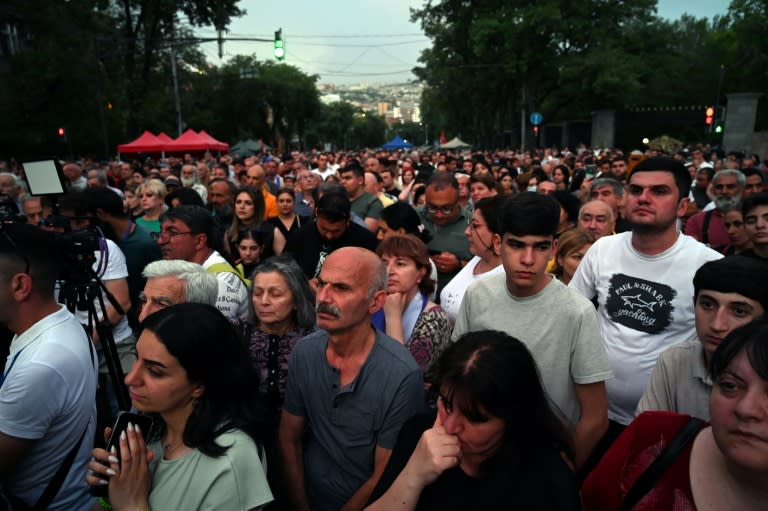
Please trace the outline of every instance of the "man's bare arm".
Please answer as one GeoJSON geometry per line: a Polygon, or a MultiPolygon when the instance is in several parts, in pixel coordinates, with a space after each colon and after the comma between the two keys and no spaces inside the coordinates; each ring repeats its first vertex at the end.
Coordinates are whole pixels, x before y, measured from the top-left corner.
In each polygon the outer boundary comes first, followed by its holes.
{"type": "Polygon", "coordinates": [[[358,511],[362,510],[370,498],[379,480],[385,469],[391,455],[391,450],[377,446],[375,452],[374,468],[373,473],[369,479],[364,483],[360,487],[340,510],[342,511],[358,511]]]}
{"type": "Polygon", "coordinates": [[[307,419],[282,411],[279,430],[279,447],[282,459],[285,493],[289,501],[289,509],[296,511],[306,511],[310,510],[306,495],[304,480],[302,437],[307,419]]]}

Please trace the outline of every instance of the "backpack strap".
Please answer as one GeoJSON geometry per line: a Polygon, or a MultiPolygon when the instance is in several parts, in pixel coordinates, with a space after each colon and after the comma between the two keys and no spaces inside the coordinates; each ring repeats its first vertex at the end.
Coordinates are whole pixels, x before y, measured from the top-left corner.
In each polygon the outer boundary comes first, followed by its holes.
{"type": "Polygon", "coordinates": [[[250,286],[250,280],[247,279],[240,269],[241,268],[236,268],[225,262],[221,262],[219,263],[215,263],[210,266],[206,269],[207,272],[215,274],[222,273],[231,273],[237,276],[246,286],[250,286]]]}
{"type": "Polygon", "coordinates": [[[692,416],[687,423],[680,429],[676,435],[662,451],[638,478],[633,485],[625,497],[622,506],[622,511],[628,511],[648,493],[661,478],[666,471],[678,457],[688,444],[693,440],[705,421],[692,416]]]}

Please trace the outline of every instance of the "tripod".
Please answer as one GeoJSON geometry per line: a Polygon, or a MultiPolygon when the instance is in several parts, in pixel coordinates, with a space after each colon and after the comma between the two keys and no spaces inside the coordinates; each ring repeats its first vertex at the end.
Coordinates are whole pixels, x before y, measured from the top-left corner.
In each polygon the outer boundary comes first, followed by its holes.
{"type": "MultiPolygon", "coordinates": [[[[112,331],[112,327],[108,320],[103,295],[107,297],[110,303],[120,315],[125,313],[115,298],[109,291],[90,265],[95,258],[83,261],[79,268],[75,268],[60,289],[59,301],[65,304],[72,314],[75,310],[88,311],[88,323],[84,327],[89,336],[94,329],[99,337],[103,353],[119,410],[130,411],[131,403],[127,388],[124,383],[125,376],[121,366],[112,331]],[[101,315],[97,314],[96,303],[98,302],[101,315]]],[[[112,424],[110,419],[102,416],[99,422],[103,424],[112,424]]],[[[102,431],[104,427],[99,427],[97,431],[102,431]]]]}

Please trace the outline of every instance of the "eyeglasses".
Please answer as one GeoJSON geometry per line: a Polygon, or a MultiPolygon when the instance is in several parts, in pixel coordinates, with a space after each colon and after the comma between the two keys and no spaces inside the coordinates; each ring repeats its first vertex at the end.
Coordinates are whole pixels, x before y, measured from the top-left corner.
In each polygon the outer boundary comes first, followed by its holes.
{"type": "Polygon", "coordinates": [[[424,207],[427,213],[433,215],[439,213],[446,215],[453,213],[455,205],[435,206],[428,204],[424,207]]]}
{"type": "Polygon", "coordinates": [[[192,231],[181,232],[171,231],[162,231],[158,232],[151,232],[150,235],[153,240],[157,241],[168,240],[171,238],[182,235],[195,235],[192,231]]]}
{"type": "Polygon", "coordinates": [[[17,245],[8,232],[0,226],[0,231],[5,239],[14,251],[15,255],[23,260],[25,264],[25,269],[24,273],[28,275],[30,274],[30,261],[26,254],[20,251],[17,245]]]}

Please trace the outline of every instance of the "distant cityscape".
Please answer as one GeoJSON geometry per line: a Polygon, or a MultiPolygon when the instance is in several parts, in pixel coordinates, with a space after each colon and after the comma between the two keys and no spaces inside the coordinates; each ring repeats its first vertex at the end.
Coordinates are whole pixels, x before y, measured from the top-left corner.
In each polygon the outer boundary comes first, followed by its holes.
{"type": "Polygon", "coordinates": [[[363,83],[350,85],[334,84],[317,84],[321,101],[326,104],[342,101],[349,103],[365,112],[373,111],[382,116],[390,127],[396,124],[409,122],[420,123],[421,119],[420,102],[424,84],[414,82],[386,83],[363,83]]]}

